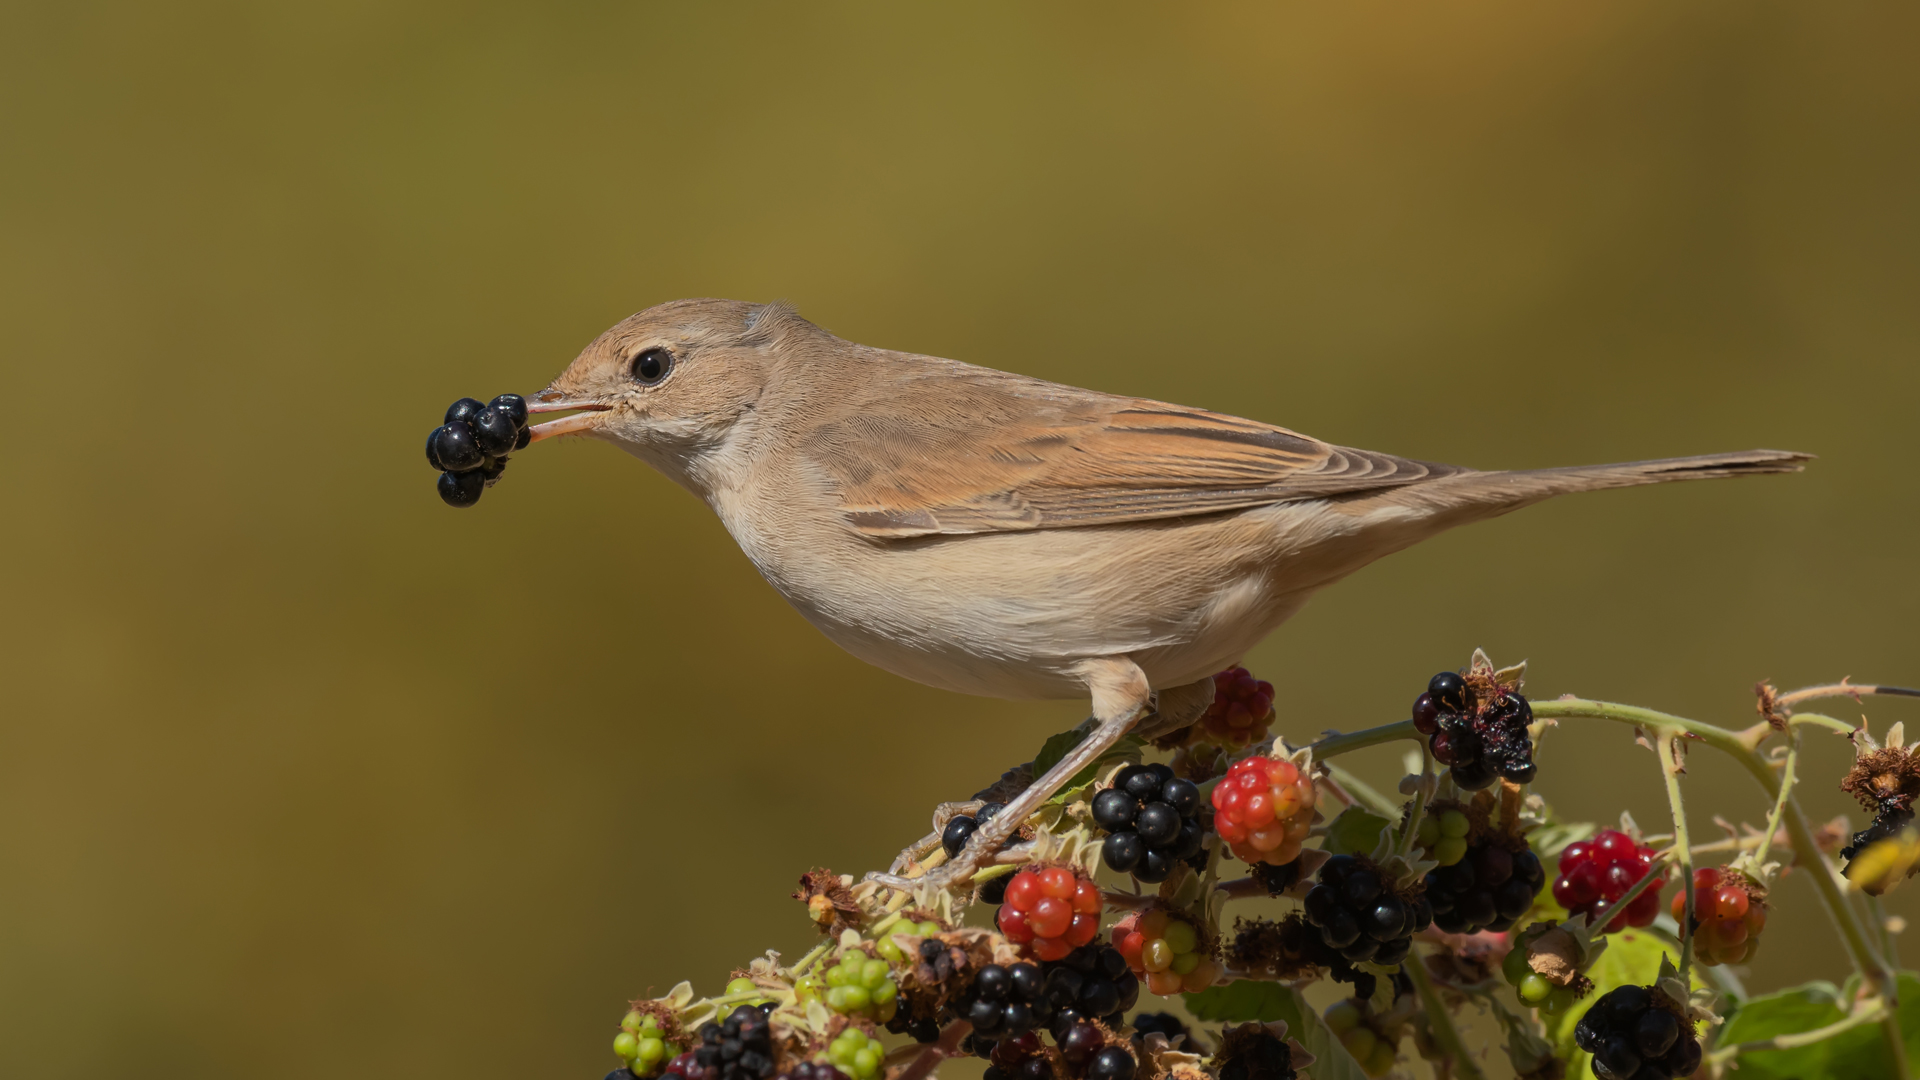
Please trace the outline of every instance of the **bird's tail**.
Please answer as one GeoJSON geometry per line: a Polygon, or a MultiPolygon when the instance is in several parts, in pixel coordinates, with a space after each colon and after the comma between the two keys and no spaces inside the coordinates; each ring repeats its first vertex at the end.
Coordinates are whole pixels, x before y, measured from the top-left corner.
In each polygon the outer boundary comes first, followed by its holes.
{"type": "Polygon", "coordinates": [[[1468,472],[1442,477],[1385,495],[1393,501],[1415,504],[1432,513],[1443,527],[1494,516],[1561,494],[1688,480],[1801,471],[1813,454],[1762,449],[1738,452],[1625,463],[1512,471],[1468,472]]]}

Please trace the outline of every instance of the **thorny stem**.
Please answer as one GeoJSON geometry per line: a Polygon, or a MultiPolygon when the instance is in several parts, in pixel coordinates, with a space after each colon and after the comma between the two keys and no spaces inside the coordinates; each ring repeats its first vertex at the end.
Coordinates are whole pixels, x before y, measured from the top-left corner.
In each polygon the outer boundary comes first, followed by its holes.
{"type": "Polygon", "coordinates": [[[1411,847],[1421,815],[1427,804],[1428,786],[1425,781],[1432,770],[1432,759],[1424,743],[1421,750],[1422,762],[1420,775],[1416,781],[1412,804],[1403,828],[1395,846],[1395,854],[1404,857],[1411,847]]]}
{"type": "Polygon", "coordinates": [[[1812,686],[1778,695],[1774,700],[1776,705],[1789,707],[1800,702],[1831,698],[1847,697],[1856,699],[1861,696],[1872,695],[1920,697],[1920,690],[1889,686],[1852,684],[1843,679],[1841,683],[1812,686]]]}
{"type": "Polygon", "coordinates": [[[1765,864],[1772,840],[1779,827],[1781,818],[1796,780],[1797,757],[1801,742],[1801,732],[1797,727],[1789,732],[1787,750],[1779,783],[1779,793],[1752,858],[1752,864],[1757,870],[1765,864]]]}
{"type": "MultiPolygon", "coordinates": [[[[1854,912],[1837,885],[1835,870],[1816,844],[1804,814],[1789,793],[1783,800],[1779,779],[1741,733],[1647,709],[1576,698],[1534,703],[1535,716],[1602,719],[1641,727],[1679,729],[1697,737],[1699,741],[1730,755],[1747,770],[1767,795],[1782,802],[1782,816],[1797,863],[1805,867],[1856,968],[1869,992],[1892,1002],[1898,987],[1886,960],[1871,947],[1854,912]]],[[[1890,1015],[1881,1020],[1882,1034],[1899,1076],[1908,1076],[1904,1040],[1896,1019],[1890,1015]]],[[[1834,726],[1852,732],[1852,727],[1820,716],[1820,726],[1834,726]]],[[[1814,721],[1808,716],[1793,716],[1789,723],[1814,721]]]]}
{"type": "Polygon", "coordinates": [[[1692,858],[1683,795],[1678,781],[1682,770],[1674,749],[1680,733],[1669,728],[1656,731],[1657,746],[1674,826],[1674,844],[1672,848],[1679,871],[1684,902],[1684,918],[1680,928],[1682,945],[1679,974],[1684,984],[1690,976],[1694,950],[1695,898],[1692,877],[1692,858]]]}
{"type": "Polygon", "coordinates": [[[807,953],[789,969],[789,974],[796,979],[804,975],[811,966],[829,952],[836,942],[836,939],[830,939],[817,945],[807,953]]]}
{"type": "Polygon", "coordinates": [[[1425,1009],[1430,1031],[1455,1069],[1458,1080],[1484,1080],[1484,1075],[1470,1054],[1443,1001],[1437,991],[1420,957],[1412,956],[1401,966],[1418,994],[1425,1009]]]}
{"type": "Polygon", "coordinates": [[[1328,774],[1351,799],[1365,805],[1369,809],[1391,819],[1399,817],[1401,808],[1398,804],[1340,766],[1328,763],[1326,767],[1328,774]]]}
{"type": "Polygon", "coordinates": [[[1404,739],[1424,742],[1410,719],[1348,734],[1331,734],[1310,745],[1316,761],[1368,747],[1404,739]]]}
{"type": "Polygon", "coordinates": [[[1716,1049],[1708,1057],[1709,1063],[1720,1064],[1747,1053],[1770,1050],[1783,1050],[1812,1044],[1834,1036],[1861,1025],[1890,1018],[1892,1013],[1885,999],[1873,999],[1871,1004],[1864,1003],[1847,1017],[1820,1028],[1741,1043],[1716,1049]]]}
{"type": "MultiPolygon", "coordinates": [[[[1610,922],[1619,913],[1623,914],[1625,910],[1639,895],[1656,882],[1662,880],[1662,868],[1654,865],[1649,870],[1618,898],[1612,901],[1600,925],[1610,922]]],[[[1590,913],[1587,917],[1589,927],[1595,927],[1594,917],[1590,913]]],[[[1662,854],[1662,858],[1677,850],[1677,848],[1670,848],[1662,854]]]]}

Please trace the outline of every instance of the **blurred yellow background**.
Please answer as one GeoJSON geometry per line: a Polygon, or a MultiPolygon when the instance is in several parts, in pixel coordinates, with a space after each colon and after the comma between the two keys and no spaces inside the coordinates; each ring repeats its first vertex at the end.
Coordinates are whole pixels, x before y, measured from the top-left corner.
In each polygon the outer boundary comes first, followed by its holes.
{"type": "MultiPolygon", "coordinates": [[[[1271,420],[1346,444],[1480,467],[1545,466],[1778,446],[1821,455],[1804,475],[1581,496],[1449,535],[1333,588],[1248,658],[1278,688],[1288,735],[1398,720],[1430,674],[1484,645],[1498,661],[1530,658],[1534,694],[1580,693],[1744,725],[1755,679],[1920,682],[1914,462],[1920,459],[1920,76],[1917,11],[1765,4],[1457,5],[525,5],[390,2],[13,5],[0,12],[0,350],[15,419],[4,476],[7,706],[0,728],[0,1074],[23,1077],[600,1077],[623,1000],[689,977],[706,992],[763,948],[798,949],[811,934],[786,892],[807,867],[878,868],[943,798],[964,797],[1081,715],[1078,704],[973,700],[909,684],[838,652],[763,584],[704,506],[604,444],[536,447],[474,511],[442,506],[420,446],[450,399],[538,389],[606,325],[672,297],[784,298],[842,337],[1271,420]]],[[[1547,739],[1538,787],[1570,818],[1662,820],[1656,765],[1623,731],[1582,727],[1547,739]]],[[[1845,975],[1844,960],[1804,881],[1787,880],[1752,987],[1845,975]]],[[[1750,780],[1701,753],[1689,781],[1697,831],[1765,815],[1750,780]]],[[[1804,804],[1819,819],[1855,808],[1834,788],[1847,754],[1838,739],[1813,745],[1804,804]]],[[[1355,762],[1390,785],[1397,749],[1355,762]]],[[[1869,701],[1876,731],[1915,708],[1869,701]]],[[[1891,906],[1920,917],[1913,884],[1891,906]]]]}

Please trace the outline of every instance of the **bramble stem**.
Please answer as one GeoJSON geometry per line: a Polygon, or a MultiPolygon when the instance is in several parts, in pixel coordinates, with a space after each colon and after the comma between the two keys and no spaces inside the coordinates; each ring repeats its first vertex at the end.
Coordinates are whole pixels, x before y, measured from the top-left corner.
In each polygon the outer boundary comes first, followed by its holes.
{"type": "Polygon", "coordinates": [[[1859,696],[1872,695],[1920,697],[1920,690],[1891,686],[1850,684],[1844,680],[1840,683],[1813,686],[1778,695],[1774,700],[1776,705],[1789,706],[1800,702],[1830,698],[1848,697],[1857,700],[1859,696]]]}
{"type": "Polygon", "coordinates": [[[1444,1003],[1435,988],[1419,955],[1410,955],[1407,961],[1401,965],[1419,996],[1425,1009],[1431,1033],[1449,1058],[1458,1080],[1484,1080],[1484,1075],[1470,1054],[1444,1003]]]}
{"type": "Polygon", "coordinates": [[[1319,760],[1361,749],[1403,739],[1424,742],[1410,719],[1349,734],[1331,734],[1310,745],[1315,759],[1319,760]]]}
{"type": "Polygon", "coordinates": [[[1369,809],[1391,820],[1398,817],[1401,809],[1399,805],[1340,766],[1329,763],[1324,765],[1333,781],[1352,799],[1363,804],[1369,809]]]}
{"type": "MultiPolygon", "coordinates": [[[[1656,881],[1663,881],[1663,867],[1656,866],[1649,868],[1647,872],[1619,897],[1611,902],[1602,925],[1610,923],[1617,913],[1624,915],[1624,910],[1641,894],[1656,881]]],[[[1588,927],[1595,928],[1594,916],[1589,913],[1586,917],[1588,927]]],[[[1677,848],[1670,848],[1660,856],[1663,860],[1677,848]]]]}
{"type": "Polygon", "coordinates": [[[1412,804],[1407,816],[1405,824],[1395,846],[1395,854],[1405,857],[1411,848],[1421,815],[1427,803],[1428,785],[1424,782],[1432,770],[1432,759],[1427,748],[1423,743],[1421,751],[1422,762],[1420,774],[1416,781],[1412,804]]]}
{"type": "Polygon", "coordinates": [[[789,975],[796,979],[804,975],[811,966],[828,952],[836,943],[836,939],[830,939],[817,945],[807,953],[788,970],[789,975]]]}
{"type": "Polygon", "coordinates": [[[1789,731],[1787,750],[1779,785],[1780,790],[1761,837],[1752,857],[1752,865],[1757,869],[1765,864],[1772,839],[1779,828],[1781,818],[1796,780],[1797,757],[1801,743],[1801,732],[1797,727],[1789,731]]]}
{"type": "Polygon", "coordinates": [[[1692,857],[1683,796],[1679,781],[1682,768],[1677,759],[1675,744],[1681,736],[1679,732],[1661,728],[1656,733],[1658,751],[1674,826],[1674,845],[1675,861],[1679,869],[1684,901],[1684,917],[1681,927],[1681,954],[1678,973],[1685,984],[1690,976],[1694,950],[1695,898],[1692,875],[1692,857]]]}
{"type": "Polygon", "coordinates": [[[1720,1064],[1746,1053],[1770,1050],[1784,1050],[1812,1044],[1834,1036],[1861,1025],[1890,1018],[1891,1012],[1885,999],[1875,999],[1872,1004],[1858,1009],[1847,1017],[1820,1028],[1737,1044],[1716,1049],[1708,1057],[1709,1063],[1720,1064]]]}

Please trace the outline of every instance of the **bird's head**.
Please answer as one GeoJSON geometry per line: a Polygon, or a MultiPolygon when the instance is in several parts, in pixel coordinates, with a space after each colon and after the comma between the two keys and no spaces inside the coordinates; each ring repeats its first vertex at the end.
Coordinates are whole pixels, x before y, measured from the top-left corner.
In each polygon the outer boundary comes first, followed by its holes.
{"type": "Polygon", "coordinates": [[[588,345],[556,380],[528,400],[530,413],[575,413],[532,427],[533,442],[566,435],[584,435],[611,441],[689,486],[700,487],[699,461],[725,446],[753,414],[784,344],[796,333],[822,333],[782,305],[696,298],[665,303],[628,317],[588,345]]]}

